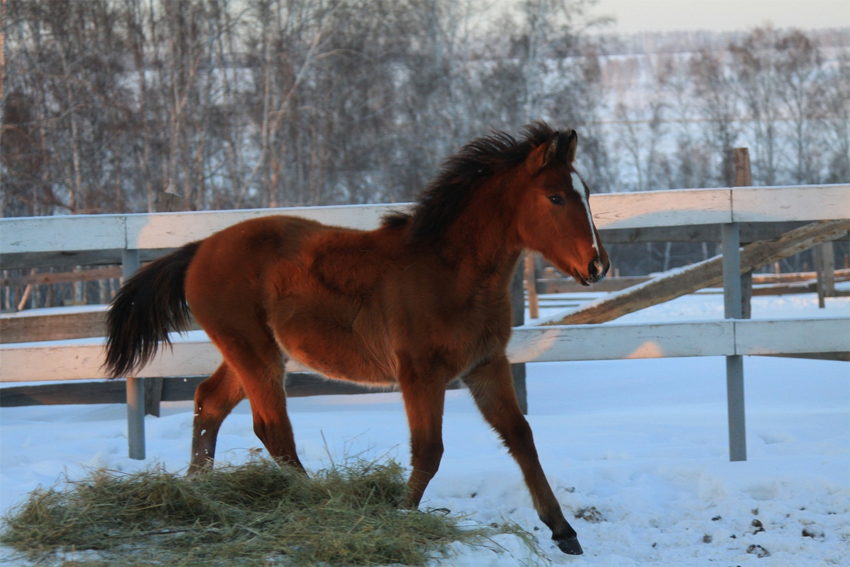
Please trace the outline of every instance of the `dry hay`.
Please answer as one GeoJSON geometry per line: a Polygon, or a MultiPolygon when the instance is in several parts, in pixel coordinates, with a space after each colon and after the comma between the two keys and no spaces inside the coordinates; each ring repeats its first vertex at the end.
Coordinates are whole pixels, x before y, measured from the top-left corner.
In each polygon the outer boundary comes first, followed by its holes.
{"type": "Polygon", "coordinates": [[[243,465],[219,468],[207,474],[185,478],[156,467],[129,475],[100,469],[77,481],[66,480],[64,488],[38,489],[4,518],[0,541],[40,564],[95,565],[420,565],[447,554],[451,543],[481,544],[497,533],[515,533],[536,552],[535,539],[515,526],[462,528],[463,518],[441,513],[410,511],[400,507],[405,495],[404,471],[398,463],[350,462],[308,475],[265,459],[255,459],[243,465]]]}

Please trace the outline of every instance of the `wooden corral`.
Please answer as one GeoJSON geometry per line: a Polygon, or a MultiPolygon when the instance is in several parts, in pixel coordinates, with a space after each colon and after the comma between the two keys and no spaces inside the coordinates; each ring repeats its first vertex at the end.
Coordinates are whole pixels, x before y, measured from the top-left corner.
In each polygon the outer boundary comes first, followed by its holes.
{"type": "MultiPolygon", "coordinates": [[[[373,228],[388,210],[406,206],[369,205],[271,210],[60,217],[25,219],[0,219],[4,237],[0,242],[0,267],[22,269],[44,266],[108,265],[123,260],[137,264],[247,218],[284,213],[360,229],[373,228]]],[[[651,325],[597,325],[542,327],[521,327],[515,330],[509,352],[512,362],[681,356],[808,355],[813,353],[850,351],[847,319],[816,319],[776,321],[725,320],[651,325]]],[[[596,224],[603,231],[687,230],[693,227],[758,225],[782,223],[802,223],[840,219],[843,223],[820,223],[822,239],[845,237],[850,209],[850,185],[665,191],[630,194],[595,195],[590,198],[596,224]]],[[[3,359],[3,373],[0,382],[81,381],[101,378],[102,344],[100,338],[103,310],[67,318],[68,324],[51,324],[50,319],[18,316],[2,318],[0,355],[3,359]],[[34,340],[64,340],[86,336],[95,338],[62,344],[25,343],[34,340]]],[[[145,389],[168,399],[182,388],[191,389],[193,377],[206,375],[215,368],[220,355],[205,338],[175,342],[173,352],[167,350],[140,373],[139,378],[167,378],[145,389]]],[[[293,396],[314,386],[298,385],[296,373],[287,387],[293,396]]],[[[748,270],[756,265],[745,248],[742,265],[748,270]]],[[[19,399],[36,399],[36,394],[19,391],[19,399]]],[[[770,261],[773,256],[763,252],[758,261],[770,261]]],[[[0,396],[11,401],[11,390],[0,396]]],[[[309,369],[289,368],[295,372],[309,369]]]]}

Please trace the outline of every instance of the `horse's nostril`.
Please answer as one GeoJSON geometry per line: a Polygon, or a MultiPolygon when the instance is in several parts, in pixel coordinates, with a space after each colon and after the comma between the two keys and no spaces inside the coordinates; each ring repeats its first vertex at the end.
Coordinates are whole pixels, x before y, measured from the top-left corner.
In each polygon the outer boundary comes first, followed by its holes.
{"type": "Polygon", "coordinates": [[[607,273],[607,266],[603,266],[602,262],[598,259],[591,262],[588,267],[588,274],[589,280],[595,283],[603,279],[607,273]]]}

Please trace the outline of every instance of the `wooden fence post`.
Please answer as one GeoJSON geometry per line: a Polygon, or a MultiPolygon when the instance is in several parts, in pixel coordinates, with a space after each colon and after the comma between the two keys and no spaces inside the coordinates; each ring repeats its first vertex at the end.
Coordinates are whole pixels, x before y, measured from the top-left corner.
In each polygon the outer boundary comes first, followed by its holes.
{"type": "MultiPolygon", "coordinates": [[[[512,323],[514,327],[523,325],[524,321],[525,303],[523,290],[524,286],[524,267],[521,261],[517,267],[511,282],[511,291],[512,323]]],[[[518,364],[511,364],[511,368],[515,390],[522,414],[527,415],[528,409],[526,381],[526,366],[523,362],[518,364]]]]}
{"type": "MultiPolygon", "coordinates": [[[[748,187],[752,186],[751,164],[748,152],[748,148],[737,148],[733,150],[734,176],[734,187],[748,187]]],[[[742,319],[751,319],[752,279],[753,271],[749,270],[741,275],[742,297],[742,319]]]]}
{"type": "MultiPolygon", "coordinates": [[[[730,461],[746,461],[746,440],[743,361],[742,355],[726,356],[727,403],[730,456],[730,461]]],[[[722,260],[723,266],[724,304],[725,319],[741,319],[743,314],[741,276],[740,271],[740,236],[738,223],[722,224],[723,250],[722,260]]]]}
{"type": "Polygon", "coordinates": [[[528,299],[529,311],[529,315],[531,319],[535,319],[539,318],[539,301],[537,293],[537,274],[535,258],[532,252],[528,251],[525,256],[524,262],[525,280],[525,287],[528,299]]]}
{"type": "MultiPolygon", "coordinates": [[[[145,460],[145,426],[144,422],[145,412],[145,386],[143,378],[126,377],[128,432],[129,458],[140,460],[145,460]]],[[[140,257],[139,250],[124,249],[122,255],[122,277],[125,282],[140,268],[140,257]]]]}
{"type": "MultiPolygon", "coordinates": [[[[743,319],[745,311],[750,312],[749,300],[751,298],[752,274],[751,270],[742,278],[740,251],[740,225],[735,222],[722,225],[724,305],[725,319],[743,319]],[[747,307],[745,310],[744,302],[745,296],[747,300],[747,307]],[[749,287],[748,293],[744,292],[744,287],[749,287]]],[[[726,356],[727,404],[730,457],[730,461],[746,461],[746,426],[743,357],[739,355],[726,356]]],[[[737,148],[733,150],[734,174],[734,186],[750,186],[752,183],[748,148],[737,148]]]]}
{"type": "Polygon", "coordinates": [[[144,414],[156,417],[161,417],[160,411],[164,381],[163,377],[154,377],[152,378],[144,378],[144,414]]]}
{"type": "Polygon", "coordinates": [[[834,254],[834,249],[832,241],[820,244],[814,248],[814,257],[817,285],[818,302],[820,308],[825,308],[825,297],[835,297],[834,254]]]}

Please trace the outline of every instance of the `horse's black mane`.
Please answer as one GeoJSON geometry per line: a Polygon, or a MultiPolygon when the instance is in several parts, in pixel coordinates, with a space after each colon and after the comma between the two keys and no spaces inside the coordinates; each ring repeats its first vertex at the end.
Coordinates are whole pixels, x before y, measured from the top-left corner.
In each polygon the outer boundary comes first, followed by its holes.
{"type": "Polygon", "coordinates": [[[522,137],[519,141],[507,133],[495,132],[489,136],[476,139],[466,145],[454,155],[444,161],[441,171],[423,192],[410,213],[395,212],[385,215],[382,220],[384,227],[399,228],[410,224],[409,236],[413,242],[432,242],[444,234],[450,225],[465,208],[478,181],[522,163],[533,149],[549,141],[557,132],[543,122],[535,122],[524,127],[522,137]]]}

